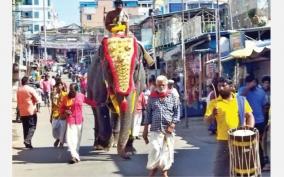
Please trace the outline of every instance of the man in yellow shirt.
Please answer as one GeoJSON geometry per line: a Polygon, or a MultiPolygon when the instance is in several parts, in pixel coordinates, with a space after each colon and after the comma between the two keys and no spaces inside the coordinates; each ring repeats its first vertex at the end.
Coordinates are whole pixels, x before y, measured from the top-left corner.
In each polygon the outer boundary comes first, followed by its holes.
{"type": "MultiPolygon", "coordinates": [[[[218,83],[217,87],[219,92],[219,97],[210,101],[205,113],[205,121],[209,123],[215,120],[217,121],[217,137],[216,135],[217,143],[217,150],[216,157],[214,165],[214,176],[229,176],[229,165],[230,163],[229,158],[228,135],[228,130],[234,128],[240,127],[239,112],[237,98],[236,94],[233,93],[233,86],[231,81],[222,77],[218,78],[218,83]]],[[[245,98],[244,105],[244,124],[240,126],[254,127],[254,119],[251,108],[247,100],[245,98]]]]}

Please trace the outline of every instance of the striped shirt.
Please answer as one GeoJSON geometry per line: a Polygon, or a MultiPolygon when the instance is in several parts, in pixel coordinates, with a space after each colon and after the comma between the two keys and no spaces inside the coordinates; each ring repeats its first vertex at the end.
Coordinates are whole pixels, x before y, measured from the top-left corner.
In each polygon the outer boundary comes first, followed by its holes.
{"type": "Polygon", "coordinates": [[[179,110],[180,108],[176,98],[173,93],[171,93],[162,100],[158,98],[150,96],[148,102],[146,110],[147,112],[147,116],[144,120],[143,124],[151,124],[150,132],[151,131],[160,131],[165,132],[165,127],[166,129],[167,124],[171,122],[176,123],[180,120],[180,112],[179,110]]]}

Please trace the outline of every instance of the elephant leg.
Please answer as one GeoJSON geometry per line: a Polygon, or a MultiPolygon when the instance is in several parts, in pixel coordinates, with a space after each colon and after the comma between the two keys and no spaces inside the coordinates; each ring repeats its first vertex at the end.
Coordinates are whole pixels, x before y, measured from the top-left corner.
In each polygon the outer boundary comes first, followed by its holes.
{"type": "Polygon", "coordinates": [[[120,118],[120,130],[118,142],[117,149],[118,155],[119,153],[121,157],[125,159],[130,159],[130,153],[126,151],[126,145],[129,138],[131,126],[131,115],[130,110],[129,112],[121,113],[122,114],[130,114],[128,115],[122,115],[120,118]]]}
{"type": "Polygon", "coordinates": [[[99,130],[98,123],[98,117],[96,116],[98,116],[95,108],[92,108],[92,109],[94,116],[94,129],[93,127],[94,131],[94,144],[93,145],[96,150],[96,146],[98,145],[98,134],[99,130]]]}
{"type": "Polygon", "coordinates": [[[134,141],[134,137],[131,135],[130,134],[128,141],[127,140],[125,151],[131,153],[131,154],[135,154],[137,152],[133,145],[134,141]]]}
{"type": "Polygon", "coordinates": [[[119,117],[117,113],[111,113],[112,123],[112,147],[117,147],[118,139],[119,138],[120,124],[119,117]]]}
{"type": "Polygon", "coordinates": [[[99,131],[100,133],[99,118],[101,118],[97,116],[99,116],[99,111],[93,108],[94,118],[95,118],[94,125],[94,142],[93,147],[94,145],[94,150],[102,150],[105,148],[100,144],[102,144],[100,140],[99,131]]]}
{"type": "Polygon", "coordinates": [[[96,108],[96,109],[95,134],[98,134],[96,135],[95,136],[95,149],[98,150],[102,150],[109,147],[112,132],[112,128],[111,127],[109,111],[107,107],[105,105],[104,107],[100,107],[96,108]]]}

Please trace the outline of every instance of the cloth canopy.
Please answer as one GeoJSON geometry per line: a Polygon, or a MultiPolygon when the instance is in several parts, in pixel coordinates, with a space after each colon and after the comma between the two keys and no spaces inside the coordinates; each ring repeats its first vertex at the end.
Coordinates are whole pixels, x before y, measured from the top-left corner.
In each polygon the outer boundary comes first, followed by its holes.
{"type": "Polygon", "coordinates": [[[230,55],[234,58],[243,58],[241,59],[250,58],[254,58],[268,51],[270,51],[270,44],[269,46],[261,47],[245,47],[247,48],[237,50],[230,53],[230,55]]]}

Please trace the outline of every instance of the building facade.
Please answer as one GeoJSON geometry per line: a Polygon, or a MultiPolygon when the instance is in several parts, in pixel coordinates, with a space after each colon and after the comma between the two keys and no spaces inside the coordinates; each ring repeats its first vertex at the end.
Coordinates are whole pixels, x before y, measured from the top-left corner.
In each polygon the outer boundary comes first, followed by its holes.
{"type": "MultiPolygon", "coordinates": [[[[80,16],[81,26],[85,29],[91,28],[104,29],[104,18],[106,15],[106,13],[114,9],[114,1],[112,0],[96,0],[94,1],[80,1],[80,16]]],[[[141,21],[146,18],[149,14],[149,10],[152,6],[152,1],[148,0],[124,0],[123,3],[124,9],[128,14],[130,18],[130,25],[139,23],[141,21]]]]}
{"type": "MultiPolygon", "coordinates": [[[[94,52],[96,48],[98,43],[96,38],[97,37],[89,34],[81,34],[81,27],[76,24],[73,24],[54,29],[47,30],[46,42],[47,54],[47,60],[55,60],[59,61],[63,59],[68,63],[78,63],[83,56],[89,55],[90,52],[94,52]]],[[[44,40],[44,36],[41,32],[41,34],[36,34],[27,40],[30,42],[29,48],[35,59],[40,59],[44,57],[44,50],[45,44],[44,40]]]]}
{"type": "Polygon", "coordinates": [[[54,28],[58,27],[58,17],[57,13],[55,9],[51,4],[51,0],[22,0],[20,4],[19,4],[17,8],[20,13],[19,17],[16,23],[19,27],[23,26],[26,28],[25,33],[27,35],[40,33],[43,28],[44,24],[44,10],[45,12],[46,28],[54,28]],[[43,4],[45,1],[45,5],[43,4]]]}

